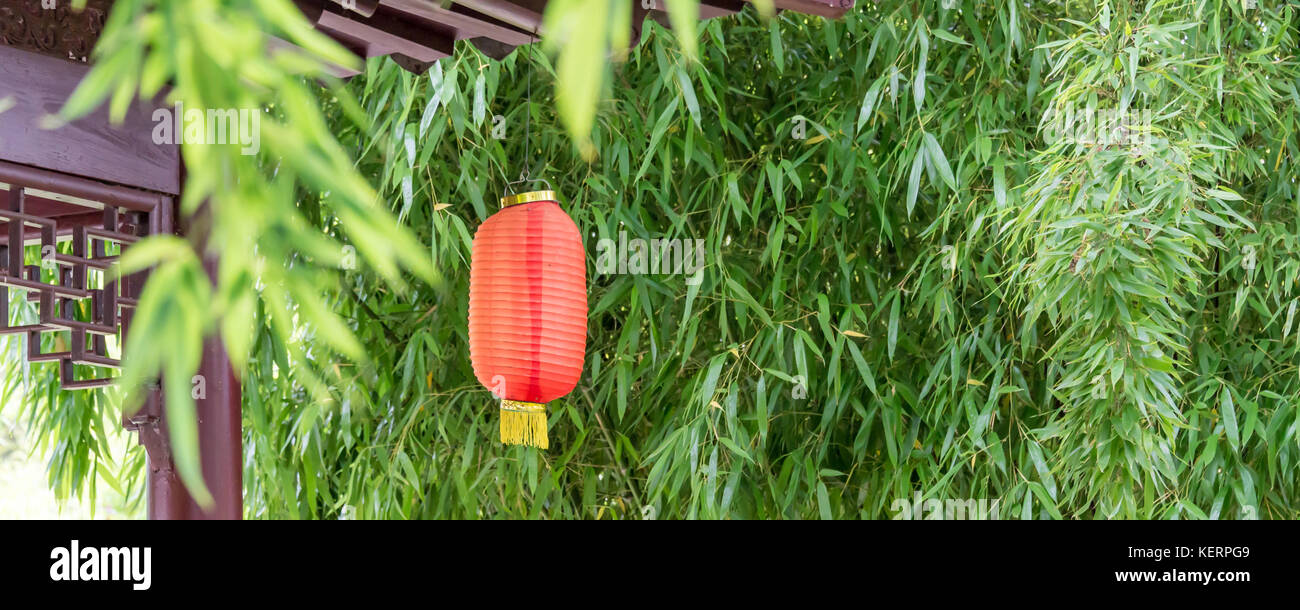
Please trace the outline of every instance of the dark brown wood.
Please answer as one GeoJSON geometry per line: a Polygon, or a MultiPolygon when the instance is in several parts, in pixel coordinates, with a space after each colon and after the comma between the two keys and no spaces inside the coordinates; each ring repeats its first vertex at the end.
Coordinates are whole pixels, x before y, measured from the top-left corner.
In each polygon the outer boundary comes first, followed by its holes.
{"type": "Polygon", "coordinates": [[[516,27],[526,32],[541,32],[541,22],[544,10],[544,2],[513,2],[506,0],[457,0],[455,4],[493,18],[516,27]]]}
{"type": "MultiPolygon", "coordinates": [[[[354,48],[364,48],[367,56],[401,54],[420,62],[431,62],[451,55],[454,51],[454,38],[434,30],[423,28],[402,17],[382,8],[369,17],[345,11],[331,5],[323,7],[318,14],[304,13],[310,18],[315,17],[314,25],[322,31],[354,48]]],[[[300,7],[308,3],[303,0],[297,0],[300,7]]]]}
{"type": "Polygon", "coordinates": [[[482,53],[491,58],[499,60],[503,59],[509,55],[516,47],[485,37],[469,38],[469,42],[477,48],[482,53]]]}
{"type": "MultiPolygon", "coordinates": [[[[0,183],[21,185],[50,192],[88,200],[102,204],[112,204],[138,211],[151,212],[167,197],[134,188],[90,180],[78,179],[57,171],[4,163],[0,163],[0,183]]],[[[64,204],[66,210],[72,210],[71,204],[64,204]]],[[[134,184],[128,181],[123,184],[134,184]]],[[[174,180],[179,183],[179,178],[174,180]]]]}
{"type": "Polygon", "coordinates": [[[420,23],[423,27],[447,33],[457,40],[479,37],[486,37],[507,44],[516,46],[536,41],[529,28],[513,25],[492,15],[482,13],[471,7],[458,4],[452,4],[445,8],[424,0],[384,0],[383,4],[405,19],[420,23]]]}
{"type": "Polygon", "coordinates": [[[0,277],[0,334],[26,334],[29,362],[57,362],[61,389],[72,390],[103,387],[115,383],[111,373],[78,374],[77,365],[99,369],[117,369],[121,363],[108,352],[106,336],[125,336],[138,299],[142,273],[120,280],[105,275],[101,283],[90,283],[90,271],[106,272],[116,264],[118,256],[107,251],[110,243],[126,249],[142,235],[146,218],[157,213],[170,198],[153,193],[0,161],[0,204],[0,233],[4,233],[0,251],[7,254],[8,263],[0,277]],[[38,304],[38,321],[12,327],[7,324],[9,297],[15,289],[19,297],[38,304]],[[44,354],[40,347],[44,333],[67,333],[70,349],[44,354]],[[40,265],[25,265],[24,249],[35,244],[42,252],[40,265]],[[56,250],[60,241],[71,241],[71,253],[56,250]],[[89,305],[88,317],[78,312],[77,300],[89,305]]]}
{"type": "Polygon", "coordinates": [[[854,0],[776,0],[775,5],[778,9],[834,19],[841,17],[854,6],[854,0]]]}
{"type": "MultiPolygon", "coordinates": [[[[212,337],[204,342],[201,362],[197,377],[185,389],[194,398],[198,425],[200,459],[204,483],[213,497],[213,504],[205,509],[190,495],[177,473],[167,426],[161,388],[151,393],[143,406],[134,414],[124,414],[124,427],[138,432],[141,445],[145,445],[149,458],[147,513],[150,519],[175,520],[242,520],[242,388],[219,338],[212,337]]],[[[176,203],[167,198],[150,217],[149,232],[170,233],[176,225],[176,203]]],[[[203,243],[202,223],[183,223],[179,232],[203,243]]],[[[219,262],[215,257],[204,260],[204,267],[210,278],[215,278],[219,262]]]]}
{"type": "MultiPolygon", "coordinates": [[[[378,0],[373,11],[350,11],[339,8],[343,0],[294,0],[304,13],[319,29],[362,57],[390,55],[402,68],[422,74],[436,60],[451,53],[446,41],[468,40],[490,57],[502,59],[517,47],[535,42],[542,33],[542,20],[547,2],[543,0],[378,0]]],[[[831,18],[840,17],[854,6],[853,0],[774,0],[775,8],[831,18]]],[[[626,0],[633,3],[633,38],[639,40],[643,20],[649,18],[667,26],[666,0],[626,0]]],[[[700,0],[700,19],[707,19],[727,16],[743,10],[747,0],[700,0]]]]}
{"type": "MultiPolygon", "coordinates": [[[[27,191],[24,196],[26,213],[56,221],[58,237],[70,236],[74,228],[101,225],[103,220],[101,211],[90,211],[84,206],[48,198],[38,195],[39,191],[27,191]]],[[[15,197],[18,189],[12,185],[5,184],[0,179],[0,209],[10,209],[10,200],[15,197]]],[[[28,227],[23,238],[29,243],[35,243],[40,237],[39,231],[28,227]]],[[[9,242],[8,230],[2,230],[0,234],[0,246],[7,246],[9,242]]],[[[1,172],[4,166],[0,165],[1,172]]]]}
{"type": "MultiPolygon", "coordinates": [[[[148,515],[150,519],[177,520],[242,520],[242,472],[241,387],[223,347],[217,338],[205,341],[199,374],[205,386],[203,396],[195,400],[198,423],[200,456],[204,482],[214,499],[213,505],[205,509],[188,494],[176,471],[170,453],[163,459],[155,460],[151,453],[149,480],[148,515]]],[[[166,438],[165,425],[162,430],[142,431],[142,440],[146,435],[166,438]]],[[[210,261],[205,266],[210,274],[215,274],[215,263],[210,261]]]]}
{"type": "MultiPolygon", "coordinates": [[[[548,0],[293,0],[311,23],[362,58],[390,55],[406,69],[421,73],[439,58],[449,55],[453,41],[470,39],[492,57],[502,58],[517,46],[533,43],[541,32],[541,22],[548,0]]],[[[0,5],[0,46],[19,48],[59,58],[85,62],[101,31],[113,0],[88,0],[86,11],[73,10],[67,0],[60,0],[52,11],[41,7],[41,0],[5,0],[0,5]]],[[[853,0],[774,0],[775,8],[836,19],[853,7],[853,0]]],[[[633,36],[638,38],[645,17],[668,25],[665,0],[626,0],[634,4],[633,36]]],[[[700,18],[705,19],[726,16],[742,10],[746,0],[700,0],[700,18]]],[[[331,71],[340,78],[355,75],[354,71],[331,65],[331,71]]]]}
{"type": "Polygon", "coordinates": [[[372,16],[378,8],[379,0],[330,0],[342,8],[366,17],[372,16]]]}
{"type": "MultiPolygon", "coordinates": [[[[746,3],[744,0],[700,0],[699,5],[699,13],[700,19],[708,19],[727,16],[742,11],[746,3]]],[[[666,14],[668,10],[666,0],[648,0],[643,3],[637,0],[637,6],[650,5],[646,8],[666,14]]],[[[775,2],[779,6],[783,2],[775,2]]]]}
{"type": "Polygon", "coordinates": [[[46,8],[40,0],[3,0],[0,4],[0,45],[25,50],[58,58],[82,62],[87,60],[103,28],[112,0],[86,0],[84,7],[80,10],[73,7],[71,1],[63,0],[54,3],[53,8],[46,8]]]}
{"type": "Polygon", "coordinates": [[[121,125],[111,125],[106,106],[79,120],[55,129],[43,128],[46,117],[58,111],[88,70],[88,65],[0,46],[0,100],[10,99],[11,107],[0,116],[0,159],[37,168],[57,168],[59,172],[106,182],[134,185],[145,189],[174,195],[179,193],[179,150],[175,145],[155,144],[152,138],[154,105],[133,104],[121,125]]]}

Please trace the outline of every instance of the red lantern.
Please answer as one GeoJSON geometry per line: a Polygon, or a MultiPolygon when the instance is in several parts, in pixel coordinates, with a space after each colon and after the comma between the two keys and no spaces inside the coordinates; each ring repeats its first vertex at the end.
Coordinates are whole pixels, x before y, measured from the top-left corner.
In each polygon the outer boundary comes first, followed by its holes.
{"type": "Polygon", "coordinates": [[[503,209],[486,220],[477,231],[472,245],[469,312],[470,354],[476,379],[501,399],[500,436],[502,443],[548,448],[546,403],[569,393],[580,378],[585,353],[587,313],[586,263],[580,233],[572,219],[559,207],[553,191],[535,191],[502,198],[503,209]]]}

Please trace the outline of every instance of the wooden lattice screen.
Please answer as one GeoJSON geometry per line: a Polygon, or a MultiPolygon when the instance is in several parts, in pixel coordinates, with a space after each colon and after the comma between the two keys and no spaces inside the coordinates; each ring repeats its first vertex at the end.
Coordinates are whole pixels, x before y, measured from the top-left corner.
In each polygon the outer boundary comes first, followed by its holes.
{"type": "Polygon", "coordinates": [[[145,279],[142,272],[118,279],[115,267],[121,251],[144,236],[170,230],[169,197],[4,162],[0,164],[0,334],[25,334],[27,362],[59,362],[61,386],[66,390],[102,387],[115,381],[108,372],[88,374],[77,365],[110,370],[119,368],[119,359],[110,353],[110,338],[121,346],[145,279]],[[35,319],[13,322],[10,293],[18,293],[37,305],[35,319]],[[42,338],[50,332],[66,339],[56,351],[44,352],[42,338]]]}

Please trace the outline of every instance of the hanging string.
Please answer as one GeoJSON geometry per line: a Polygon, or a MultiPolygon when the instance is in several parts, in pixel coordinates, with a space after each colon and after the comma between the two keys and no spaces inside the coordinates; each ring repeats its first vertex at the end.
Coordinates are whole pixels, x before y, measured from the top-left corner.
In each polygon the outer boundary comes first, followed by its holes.
{"type": "MultiPolygon", "coordinates": [[[[531,126],[531,115],[533,106],[531,89],[532,73],[535,67],[535,61],[534,48],[537,42],[528,44],[528,51],[526,81],[526,90],[525,139],[525,166],[521,172],[518,180],[507,183],[507,192],[514,192],[513,185],[537,182],[544,183],[549,191],[552,187],[549,182],[543,179],[533,179],[533,172],[531,126]]],[[[532,35],[535,41],[538,35],[535,28],[532,35]]]]}
{"type": "Polygon", "coordinates": [[[532,102],[531,89],[532,75],[535,65],[533,50],[535,45],[535,31],[534,33],[534,41],[528,45],[528,59],[526,77],[526,104],[525,127],[525,166],[524,170],[521,174],[521,179],[526,180],[532,177],[532,168],[531,155],[532,151],[531,132],[530,128],[531,124],[531,115],[533,106],[532,102]]]}

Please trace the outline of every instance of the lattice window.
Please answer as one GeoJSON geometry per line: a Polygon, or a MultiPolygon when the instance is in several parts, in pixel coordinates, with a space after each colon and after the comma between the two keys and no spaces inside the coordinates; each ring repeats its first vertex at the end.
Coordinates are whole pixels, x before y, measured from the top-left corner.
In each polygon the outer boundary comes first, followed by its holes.
{"type": "Polygon", "coordinates": [[[170,230],[170,198],[41,170],[0,162],[0,334],[25,334],[27,362],[59,362],[61,388],[66,390],[102,387],[114,382],[111,371],[120,367],[115,352],[120,351],[145,279],[142,272],[118,279],[115,268],[121,252],[144,236],[170,230]],[[35,305],[35,315],[22,316],[10,306],[24,298],[35,305]],[[55,334],[55,350],[43,352],[44,337],[55,334]]]}

